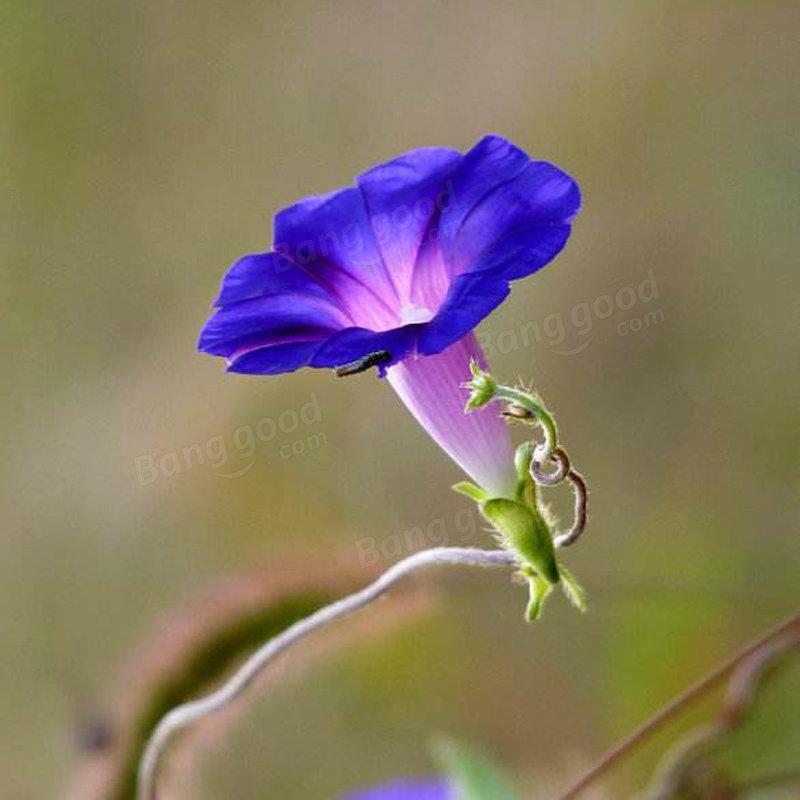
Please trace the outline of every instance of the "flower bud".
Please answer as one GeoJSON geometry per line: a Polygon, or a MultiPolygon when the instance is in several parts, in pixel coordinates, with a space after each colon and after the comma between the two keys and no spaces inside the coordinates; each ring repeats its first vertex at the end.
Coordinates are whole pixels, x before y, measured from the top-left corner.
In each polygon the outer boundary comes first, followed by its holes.
{"type": "Polygon", "coordinates": [[[476,360],[472,359],[470,363],[470,368],[473,378],[464,384],[465,388],[469,389],[471,393],[464,411],[468,412],[486,405],[494,398],[497,388],[497,384],[490,374],[482,370],[476,360]]]}
{"type": "Polygon", "coordinates": [[[552,537],[545,521],[537,511],[519,502],[502,498],[488,500],[482,507],[482,512],[501,534],[510,549],[520,557],[524,564],[531,567],[550,584],[557,584],[560,579],[559,569],[556,560],[552,537]]]}

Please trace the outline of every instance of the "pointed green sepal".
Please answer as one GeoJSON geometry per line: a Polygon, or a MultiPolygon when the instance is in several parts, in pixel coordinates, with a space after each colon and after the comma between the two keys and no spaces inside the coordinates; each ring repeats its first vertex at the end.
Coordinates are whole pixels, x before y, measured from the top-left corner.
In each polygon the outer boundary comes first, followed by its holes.
{"type": "Polygon", "coordinates": [[[520,480],[524,480],[530,478],[530,469],[533,457],[532,446],[531,441],[526,441],[518,446],[515,451],[514,460],[516,471],[520,480]]]}
{"type": "Polygon", "coordinates": [[[490,374],[482,370],[476,360],[472,359],[470,362],[470,370],[473,376],[471,380],[462,385],[470,391],[470,395],[465,408],[465,413],[486,405],[494,399],[497,388],[497,384],[490,374]]]}
{"type": "Polygon", "coordinates": [[[526,575],[529,586],[529,601],[526,608],[525,617],[528,622],[534,622],[540,617],[544,606],[544,602],[552,591],[552,584],[536,573],[531,572],[526,575]]]}
{"type": "Polygon", "coordinates": [[[468,481],[462,481],[453,485],[452,489],[457,492],[468,497],[480,504],[485,502],[490,499],[490,494],[480,487],[468,481]]]}
{"type": "Polygon", "coordinates": [[[538,574],[551,584],[559,583],[559,571],[556,561],[552,537],[546,524],[538,512],[519,502],[503,498],[497,498],[487,501],[481,508],[482,512],[501,534],[509,547],[520,556],[524,563],[531,566],[538,574]]]}
{"type": "Polygon", "coordinates": [[[564,593],[573,606],[582,612],[586,612],[587,608],[587,598],[585,590],[578,582],[573,574],[563,565],[559,565],[559,570],[562,580],[561,585],[564,593]]]}
{"type": "Polygon", "coordinates": [[[530,469],[533,457],[533,446],[531,442],[525,442],[517,447],[514,458],[514,462],[518,477],[518,481],[515,495],[515,499],[531,508],[536,513],[538,514],[536,496],[537,492],[536,485],[531,476],[530,469]]]}

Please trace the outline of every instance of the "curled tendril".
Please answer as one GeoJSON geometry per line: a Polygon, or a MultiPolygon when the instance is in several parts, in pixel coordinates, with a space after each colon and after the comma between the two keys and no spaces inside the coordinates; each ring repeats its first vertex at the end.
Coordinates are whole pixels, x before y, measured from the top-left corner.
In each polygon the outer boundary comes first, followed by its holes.
{"type": "MultiPolygon", "coordinates": [[[[558,429],[554,418],[533,388],[500,384],[476,362],[472,360],[470,367],[472,378],[461,386],[470,390],[466,413],[496,401],[503,405],[502,414],[506,419],[541,428],[543,441],[526,443],[518,448],[515,463],[521,482],[518,489],[523,499],[539,511],[536,488],[527,481],[526,473],[537,487],[556,487],[566,480],[570,481],[574,497],[574,516],[572,525],[568,530],[552,534],[552,543],[555,548],[566,548],[579,540],[587,525],[588,488],[584,477],[573,468],[568,454],[558,443],[558,429]]],[[[480,502],[486,502],[486,494],[482,489],[462,483],[455,488],[480,502]]]]}
{"type": "Polygon", "coordinates": [[[554,547],[559,548],[568,547],[576,542],[582,534],[587,524],[587,518],[588,492],[586,482],[581,474],[571,468],[566,476],[572,485],[575,499],[574,506],[574,519],[573,524],[569,531],[554,536],[554,547]]]}
{"type": "Polygon", "coordinates": [[[530,470],[531,477],[538,485],[547,486],[555,486],[561,483],[567,476],[571,468],[568,454],[563,448],[557,447],[553,452],[550,460],[556,462],[557,467],[554,472],[547,472],[543,469],[543,465],[536,456],[536,450],[534,450],[534,457],[531,463],[530,470]]]}
{"type": "Polygon", "coordinates": [[[531,463],[529,471],[532,478],[538,485],[549,487],[557,486],[566,479],[571,483],[574,495],[574,518],[572,526],[568,531],[555,534],[553,538],[555,548],[562,548],[572,545],[580,538],[587,524],[588,491],[585,479],[581,474],[572,468],[568,453],[561,447],[556,447],[553,452],[550,460],[556,463],[556,469],[551,472],[544,470],[542,463],[535,455],[531,463]]]}

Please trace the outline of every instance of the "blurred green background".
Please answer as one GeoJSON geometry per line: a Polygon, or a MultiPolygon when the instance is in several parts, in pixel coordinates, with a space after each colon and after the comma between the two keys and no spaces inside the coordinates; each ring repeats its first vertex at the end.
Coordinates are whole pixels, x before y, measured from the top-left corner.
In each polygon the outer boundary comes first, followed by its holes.
{"type": "MultiPolygon", "coordinates": [[[[442,731],[480,745],[515,774],[531,796],[546,798],[616,739],[741,642],[795,608],[800,560],[798,531],[798,170],[800,5],[794,2],[329,2],[6,2],[2,4],[0,127],[2,158],[3,535],[0,544],[0,798],[60,798],[76,763],[75,727],[112,687],[126,656],[167,610],[218,576],[299,551],[319,564],[335,552],[357,564],[357,540],[370,535],[392,561],[398,535],[414,527],[487,546],[490,541],[449,486],[460,474],[372,374],[341,381],[315,370],[268,380],[226,375],[219,361],[195,354],[196,337],[223,271],[238,255],[270,246],[272,213],[303,195],[334,190],[364,168],[413,147],[435,144],[466,148],[486,132],[497,132],[575,175],[586,200],[569,247],[553,265],[515,288],[511,299],[480,329],[497,376],[532,378],[558,416],[566,444],[591,485],[591,527],[568,560],[591,594],[585,618],[556,601],[534,628],[523,625],[524,591],[497,575],[439,575],[439,608],[250,699],[250,711],[204,759],[191,797],[326,799],[350,787],[429,768],[428,738],[442,731]],[[175,473],[176,456],[194,444],[205,458],[175,473]]],[[[605,797],[628,797],[646,778],[660,749],[656,745],[622,768],[605,797]]],[[[767,729],[799,740],[800,692],[795,679],[767,729]]]]}

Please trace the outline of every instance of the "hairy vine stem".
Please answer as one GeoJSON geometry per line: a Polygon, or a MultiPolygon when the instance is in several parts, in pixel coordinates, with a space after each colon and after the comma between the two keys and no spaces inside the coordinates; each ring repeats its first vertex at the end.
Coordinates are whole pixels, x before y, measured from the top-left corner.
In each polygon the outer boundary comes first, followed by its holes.
{"type": "Polygon", "coordinates": [[[416,553],[393,565],[375,581],[363,589],[329,605],[291,626],[259,648],[224,685],[206,697],[180,705],[164,716],[154,730],[146,746],[139,768],[137,797],[141,800],[158,800],[157,775],[160,762],[169,743],[178,732],[222,709],[237,699],[276,657],[311,634],[377,600],[401,579],[412,573],[435,566],[502,567],[515,567],[518,561],[512,553],[502,550],[486,550],[475,548],[433,548],[416,553]]]}

